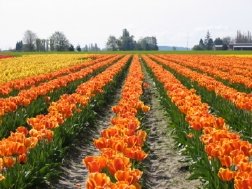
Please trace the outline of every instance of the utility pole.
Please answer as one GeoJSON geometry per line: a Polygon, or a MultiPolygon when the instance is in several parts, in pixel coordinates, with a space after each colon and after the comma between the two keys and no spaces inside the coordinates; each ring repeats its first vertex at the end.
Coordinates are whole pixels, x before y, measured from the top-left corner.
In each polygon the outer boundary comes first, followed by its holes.
{"type": "Polygon", "coordinates": [[[189,36],[188,35],[188,31],[187,34],[187,43],[186,41],[187,52],[189,50],[188,45],[189,36]]]}

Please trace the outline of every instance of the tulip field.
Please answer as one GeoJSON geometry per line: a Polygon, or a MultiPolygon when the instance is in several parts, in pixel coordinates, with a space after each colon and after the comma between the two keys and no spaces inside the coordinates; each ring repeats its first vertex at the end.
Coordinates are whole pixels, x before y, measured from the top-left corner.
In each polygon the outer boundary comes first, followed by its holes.
{"type": "Polygon", "coordinates": [[[123,189],[157,188],[172,189],[192,188],[225,189],[252,189],[252,56],[236,56],[189,54],[82,54],[73,53],[71,54],[35,54],[18,56],[0,55],[0,185],[0,189],[53,188],[123,189]]]}

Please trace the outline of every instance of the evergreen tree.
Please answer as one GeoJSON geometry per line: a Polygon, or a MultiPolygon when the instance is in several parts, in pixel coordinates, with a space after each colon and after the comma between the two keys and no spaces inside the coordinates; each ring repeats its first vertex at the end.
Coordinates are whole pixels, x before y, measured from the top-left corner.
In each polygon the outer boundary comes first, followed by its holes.
{"type": "Polygon", "coordinates": [[[213,50],[213,44],[214,46],[213,39],[211,37],[210,33],[208,30],[204,41],[205,49],[208,50],[213,50]]]}
{"type": "Polygon", "coordinates": [[[73,45],[71,43],[68,49],[70,51],[75,51],[75,49],[73,45]]]}
{"type": "Polygon", "coordinates": [[[23,42],[22,41],[18,41],[16,44],[16,51],[22,51],[23,49],[23,42]]]}
{"type": "Polygon", "coordinates": [[[223,45],[223,40],[220,38],[216,38],[214,41],[214,45],[223,45]]]}
{"type": "Polygon", "coordinates": [[[204,50],[206,47],[202,39],[200,39],[199,44],[199,46],[200,50],[204,50]]]}
{"type": "Polygon", "coordinates": [[[213,40],[214,39],[210,38],[207,45],[207,50],[213,50],[214,44],[213,40]]]}
{"type": "Polygon", "coordinates": [[[81,49],[80,45],[78,45],[77,44],[76,49],[79,53],[81,50],[81,49]]]}

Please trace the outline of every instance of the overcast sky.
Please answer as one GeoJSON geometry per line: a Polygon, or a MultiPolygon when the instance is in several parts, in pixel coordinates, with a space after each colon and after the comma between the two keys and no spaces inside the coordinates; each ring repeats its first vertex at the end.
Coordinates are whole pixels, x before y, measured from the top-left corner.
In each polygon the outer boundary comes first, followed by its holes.
{"type": "Polygon", "coordinates": [[[223,37],[229,35],[234,37],[238,29],[242,31],[252,31],[252,0],[0,0],[0,49],[5,49],[14,48],[17,41],[23,39],[24,32],[29,29],[36,33],[41,38],[47,38],[55,31],[62,31],[73,45],[79,44],[82,46],[85,44],[96,43],[101,47],[105,47],[106,41],[109,35],[120,36],[123,28],[127,28],[132,35],[134,35],[136,40],[145,36],[157,36],[158,45],[187,46],[191,47],[198,42],[201,37],[203,39],[208,29],[213,37],[223,37]]]}

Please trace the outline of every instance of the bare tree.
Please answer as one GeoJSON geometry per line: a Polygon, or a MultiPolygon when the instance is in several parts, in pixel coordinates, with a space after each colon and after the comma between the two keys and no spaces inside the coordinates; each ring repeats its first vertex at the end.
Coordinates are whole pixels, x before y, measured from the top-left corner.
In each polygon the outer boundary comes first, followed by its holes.
{"type": "Polygon", "coordinates": [[[108,40],[106,44],[107,49],[110,50],[114,51],[119,49],[118,44],[118,38],[117,40],[115,36],[109,36],[108,40]]]}
{"type": "Polygon", "coordinates": [[[242,33],[241,31],[237,31],[237,33],[235,41],[237,43],[251,43],[252,42],[252,38],[251,33],[249,30],[247,33],[242,33]]]}
{"type": "Polygon", "coordinates": [[[35,44],[37,37],[37,35],[33,32],[31,30],[27,30],[24,34],[23,43],[24,41],[24,50],[29,51],[34,51],[35,49],[35,44]]]}
{"type": "Polygon", "coordinates": [[[66,37],[62,32],[56,31],[55,34],[54,32],[50,38],[50,47],[51,51],[67,51],[70,45],[69,46],[69,42],[67,38],[66,37]]]}
{"type": "Polygon", "coordinates": [[[49,51],[49,39],[46,39],[45,43],[45,47],[46,51],[49,51]]]}

